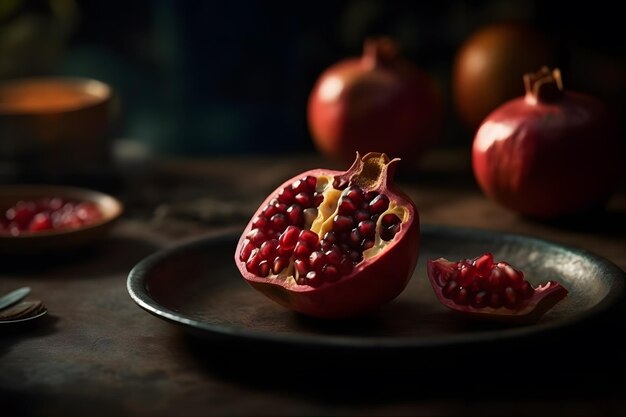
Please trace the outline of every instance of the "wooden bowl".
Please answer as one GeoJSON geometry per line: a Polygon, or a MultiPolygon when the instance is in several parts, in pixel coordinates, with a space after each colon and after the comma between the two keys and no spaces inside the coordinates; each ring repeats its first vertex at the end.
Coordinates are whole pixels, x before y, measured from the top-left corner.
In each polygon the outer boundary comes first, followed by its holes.
{"type": "Polygon", "coordinates": [[[108,137],[112,114],[112,89],[106,84],[94,79],[66,77],[35,77],[0,81],[0,163],[16,165],[16,170],[23,172],[79,172],[107,164],[109,160],[109,148],[108,137]]]}
{"type": "Polygon", "coordinates": [[[103,217],[97,222],[74,229],[56,230],[26,233],[15,236],[0,233],[0,253],[31,254],[63,251],[73,249],[93,242],[105,235],[113,224],[121,215],[123,211],[123,206],[121,202],[112,196],[93,190],[67,186],[47,185],[10,185],[8,186],[0,186],[0,212],[4,213],[7,209],[20,200],[36,200],[48,197],[60,197],[64,199],[93,202],[99,209],[103,217]]]}

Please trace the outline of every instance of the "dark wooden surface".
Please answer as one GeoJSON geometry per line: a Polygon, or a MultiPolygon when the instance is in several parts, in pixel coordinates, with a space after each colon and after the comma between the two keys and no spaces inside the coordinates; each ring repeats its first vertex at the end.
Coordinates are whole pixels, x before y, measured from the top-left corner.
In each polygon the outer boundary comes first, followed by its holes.
{"type": "MultiPolygon", "coordinates": [[[[127,211],[110,236],[97,245],[72,253],[32,257],[1,257],[0,293],[22,286],[32,287],[30,298],[42,299],[50,311],[46,318],[27,326],[0,326],[0,415],[7,415],[487,415],[618,415],[626,412],[626,376],[624,308],[621,304],[607,314],[560,333],[508,343],[399,353],[398,357],[306,351],[266,352],[242,345],[227,346],[194,337],[140,309],[129,297],[125,286],[128,272],[140,260],[159,249],[226,228],[242,226],[265,195],[284,180],[301,171],[329,164],[312,155],[287,157],[243,157],[158,161],[124,167],[116,179],[103,185],[126,202],[127,211]]],[[[523,219],[485,199],[474,185],[465,152],[436,152],[427,159],[419,172],[402,172],[401,186],[413,197],[419,209],[422,223],[465,226],[529,235],[592,251],[626,269],[626,196],[622,191],[609,202],[608,211],[576,221],[552,225],[523,219]]]]}

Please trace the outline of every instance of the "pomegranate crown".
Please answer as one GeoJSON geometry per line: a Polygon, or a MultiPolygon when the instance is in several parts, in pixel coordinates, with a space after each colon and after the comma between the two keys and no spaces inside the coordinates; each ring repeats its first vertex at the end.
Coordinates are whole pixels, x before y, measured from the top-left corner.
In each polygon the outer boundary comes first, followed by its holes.
{"type": "Polygon", "coordinates": [[[344,173],[335,177],[336,184],[353,184],[359,186],[365,191],[388,189],[393,182],[397,163],[400,161],[400,157],[391,159],[384,153],[370,152],[363,156],[357,151],[355,160],[351,167],[344,173]]]}

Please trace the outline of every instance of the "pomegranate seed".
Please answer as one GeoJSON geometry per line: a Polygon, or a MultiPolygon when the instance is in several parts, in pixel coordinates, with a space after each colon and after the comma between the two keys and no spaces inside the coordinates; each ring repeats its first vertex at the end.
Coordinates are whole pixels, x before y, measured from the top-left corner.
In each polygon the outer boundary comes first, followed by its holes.
{"type": "Polygon", "coordinates": [[[329,231],[324,235],[323,240],[324,240],[332,244],[333,243],[337,242],[337,238],[335,233],[333,231],[329,231]]]}
{"type": "Polygon", "coordinates": [[[494,292],[499,291],[502,287],[505,281],[504,274],[500,268],[496,266],[492,270],[490,275],[488,276],[486,284],[487,289],[494,292]]]}
{"type": "Polygon", "coordinates": [[[352,187],[348,188],[345,194],[348,198],[354,202],[355,206],[360,206],[365,200],[365,196],[363,192],[360,188],[356,187],[352,187]]]}
{"type": "Polygon", "coordinates": [[[346,197],[343,197],[340,201],[338,208],[338,214],[343,215],[349,215],[353,214],[356,210],[357,209],[357,205],[350,199],[346,197]]]}
{"type": "Polygon", "coordinates": [[[477,257],[474,263],[477,271],[479,275],[489,276],[493,266],[493,255],[490,253],[486,253],[478,258],[477,257]]]}
{"type": "Polygon", "coordinates": [[[289,263],[289,258],[284,256],[277,256],[274,260],[272,268],[272,272],[277,275],[287,267],[289,263]]]}
{"type": "Polygon", "coordinates": [[[355,263],[357,263],[361,261],[362,259],[361,253],[360,253],[357,251],[353,250],[348,253],[349,258],[355,263]]]}
{"type": "Polygon", "coordinates": [[[75,211],[75,215],[84,223],[92,223],[98,220],[101,215],[99,210],[95,204],[90,202],[81,202],[76,205],[75,211]]]}
{"type": "Polygon", "coordinates": [[[262,277],[266,277],[269,275],[270,271],[270,263],[266,260],[259,262],[257,275],[262,277]]]}
{"type": "Polygon", "coordinates": [[[272,239],[264,242],[263,243],[260,247],[260,251],[259,252],[262,258],[268,260],[272,259],[276,256],[277,250],[278,242],[276,239],[272,239]]]}
{"type": "Polygon", "coordinates": [[[273,216],[274,214],[278,213],[278,209],[272,204],[268,204],[263,210],[262,213],[265,217],[269,218],[273,216]]]}
{"type": "Polygon", "coordinates": [[[343,275],[347,275],[351,273],[354,267],[354,266],[351,260],[348,256],[344,255],[343,255],[341,260],[339,264],[339,270],[342,276],[343,275]]]}
{"type": "Polygon", "coordinates": [[[315,271],[309,271],[306,275],[306,285],[308,285],[314,287],[318,287],[323,284],[323,278],[322,274],[315,271]]]}
{"type": "Polygon", "coordinates": [[[502,305],[502,301],[499,293],[495,292],[497,293],[491,293],[489,299],[489,306],[493,308],[500,308],[502,305]]]}
{"type": "Polygon", "coordinates": [[[317,178],[312,176],[307,176],[305,179],[306,184],[310,192],[314,192],[317,184],[317,178]]]}
{"type": "Polygon", "coordinates": [[[21,229],[25,229],[29,224],[36,213],[34,203],[29,202],[19,201],[15,206],[8,209],[5,215],[7,220],[8,220],[16,225],[21,229]]]}
{"type": "Polygon", "coordinates": [[[370,213],[375,214],[380,214],[387,210],[389,206],[389,202],[388,198],[384,194],[380,194],[372,200],[369,204],[370,213]]]}
{"type": "Polygon", "coordinates": [[[282,234],[279,239],[279,243],[281,247],[284,251],[289,251],[293,249],[298,241],[298,239],[301,229],[295,226],[288,226],[282,234]]]}
{"type": "Polygon", "coordinates": [[[354,225],[354,222],[352,218],[347,216],[340,215],[336,215],[333,220],[333,224],[335,229],[341,231],[347,231],[352,229],[354,225]]]}
{"type": "Polygon", "coordinates": [[[252,224],[252,228],[255,229],[265,229],[268,225],[269,221],[266,217],[258,216],[253,220],[252,224]]]}
{"type": "Polygon", "coordinates": [[[302,259],[306,258],[311,254],[311,250],[307,244],[303,242],[299,241],[300,242],[297,242],[293,251],[294,257],[298,259],[302,259]]]}
{"type": "Polygon", "coordinates": [[[472,283],[475,277],[475,272],[473,268],[464,264],[460,267],[459,274],[459,282],[461,286],[465,287],[472,283]]]}
{"type": "Polygon", "coordinates": [[[323,252],[319,251],[313,251],[309,257],[309,264],[311,268],[317,271],[321,271],[326,262],[325,256],[323,252]]]}
{"type": "Polygon", "coordinates": [[[335,265],[339,265],[341,261],[342,257],[342,254],[340,250],[335,246],[334,245],[331,249],[325,252],[326,260],[328,264],[335,265]]]}
{"type": "Polygon", "coordinates": [[[373,221],[369,220],[363,220],[365,221],[361,221],[358,225],[357,228],[360,234],[364,237],[366,237],[373,236],[375,232],[375,224],[373,221]]]}
{"type": "Polygon", "coordinates": [[[390,226],[389,226],[388,230],[392,237],[396,235],[400,229],[401,225],[400,223],[397,223],[390,226]]]}
{"type": "Polygon", "coordinates": [[[324,197],[322,193],[320,193],[316,192],[315,194],[314,192],[314,205],[315,207],[319,207],[322,203],[324,201],[324,197]]]}
{"type": "Polygon", "coordinates": [[[466,287],[470,293],[474,294],[479,292],[482,289],[480,285],[479,281],[475,280],[468,285],[466,287]]]}
{"type": "Polygon", "coordinates": [[[259,247],[263,242],[267,240],[267,238],[266,233],[259,229],[252,229],[254,230],[250,231],[246,237],[253,243],[254,243],[256,247],[259,247]]]}
{"type": "Polygon", "coordinates": [[[460,288],[458,292],[454,298],[454,302],[459,305],[468,305],[469,303],[469,295],[467,289],[463,288],[460,288]]]}
{"type": "Polygon", "coordinates": [[[320,242],[320,247],[323,251],[327,251],[331,249],[334,245],[328,241],[322,240],[320,242]]]}
{"type": "Polygon", "coordinates": [[[381,222],[382,226],[388,228],[393,225],[401,222],[400,218],[395,214],[393,213],[388,213],[383,216],[382,215],[381,222]]]}
{"type": "Polygon", "coordinates": [[[309,230],[302,230],[300,233],[299,237],[299,241],[302,242],[306,243],[308,246],[313,248],[317,246],[319,239],[316,233],[309,230]]]}
{"type": "Polygon", "coordinates": [[[394,236],[391,233],[388,229],[384,228],[383,227],[380,231],[380,238],[384,241],[388,241],[392,240],[394,236]]]}
{"type": "Polygon", "coordinates": [[[49,213],[45,212],[40,212],[35,215],[29,226],[29,230],[34,232],[39,231],[49,230],[53,228],[53,224],[49,213]]]}
{"type": "Polygon", "coordinates": [[[336,282],[340,277],[339,271],[338,271],[337,267],[336,267],[332,265],[327,265],[323,267],[322,273],[326,282],[336,282]]]}
{"type": "Polygon", "coordinates": [[[379,193],[375,191],[370,191],[365,194],[365,202],[369,203],[375,198],[379,195],[379,193]]]}
{"type": "Polygon", "coordinates": [[[295,202],[304,208],[308,208],[312,206],[313,204],[313,199],[311,195],[306,193],[298,193],[295,197],[295,202]]]}
{"type": "Polygon", "coordinates": [[[278,200],[283,203],[287,204],[291,204],[293,201],[294,195],[290,187],[285,187],[279,192],[278,196],[278,200]]]}
{"type": "Polygon", "coordinates": [[[504,305],[508,308],[513,309],[517,307],[518,303],[518,297],[514,289],[510,287],[506,287],[503,292],[504,298],[504,305]]]}
{"type": "Polygon", "coordinates": [[[288,205],[284,203],[278,202],[273,206],[277,209],[278,213],[285,213],[288,207],[288,205]]]}
{"type": "Polygon", "coordinates": [[[45,200],[42,205],[41,209],[48,209],[52,211],[55,211],[59,209],[66,203],[62,198],[56,197],[51,197],[53,198],[45,199],[45,200]]]}
{"type": "Polygon", "coordinates": [[[308,227],[306,228],[310,227],[316,218],[318,213],[316,208],[311,207],[311,208],[304,209],[303,214],[304,219],[303,226],[308,227]]]}
{"type": "Polygon", "coordinates": [[[522,299],[526,299],[531,297],[534,291],[534,290],[531,284],[527,281],[523,281],[518,290],[520,294],[522,299]]]}
{"type": "Polygon", "coordinates": [[[259,249],[255,248],[251,255],[246,263],[246,267],[247,271],[251,273],[256,274],[258,269],[258,266],[263,259],[259,255],[258,253],[259,249]]]}
{"type": "Polygon", "coordinates": [[[287,217],[283,214],[279,213],[274,215],[273,215],[270,220],[270,221],[272,225],[273,229],[279,232],[283,232],[286,228],[288,226],[288,222],[287,217]]]}
{"type": "Polygon", "coordinates": [[[303,212],[302,208],[298,205],[294,204],[289,207],[286,212],[288,218],[290,223],[293,225],[302,226],[303,222],[303,212]]]}
{"type": "Polygon", "coordinates": [[[308,266],[305,260],[303,259],[296,259],[294,262],[294,267],[297,274],[297,276],[301,276],[303,277],[305,276],[307,272],[308,266]]]}
{"type": "Polygon", "coordinates": [[[371,238],[364,239],[361,245],[363,251],[367,250],[371,248],[375,245],[375,241],[373,237],[371,238]]]}
{"type": "Polygon", "coordinates": [[[480,308],[485,307],[488,303],[488,295],[486,291],[478,291],[480,292],[476,293],[474,297],[472,298],[471,303],[473,307],[480,308]]]}
{"type": "Polygon", "coordinates": [[[249,259],[250,255],[255,248],[255,245],[249,240],[247,240],[245,244],[242,247],[240,255],[240,261],[246,261],[249,259]]]}
{"type": "Polygon", "coordinates": [[[446,298],[451,299],[455,297],[459,291],[459,287],[456,281],[452,280],[449,280],[444,286],[442,292],[442,293],[446,298]]]}
{"type": "Polygon", "coordinates": [[[301,179],[297,180],[292,184],[292,189],[295,195],[296,194],[308,191],[307,189],[307,185],[305,177],[301,179]]]}
{"type": "Polygon", "coordinates": [[[515,288],[517,288],[521,285],[524,280],[522,273],[511,266],[506,264],[503,270],[508,280],[509,285],[515,288]]]}
{"type": "Polygon", "coordinates": [[[351,231],[350,236],[350,241],[354,248],[355,247],[360,247],[361,245],[362,240],[363,240],[361,235],[358,230],[356,228],[351,231]]]}
{"type": "Polygon", "coordinates": [[[360,222],[370,220],[370,215],[368,211],[366,210],[357,210],[354,214],[353,216],[356,222],[360,222]]]}

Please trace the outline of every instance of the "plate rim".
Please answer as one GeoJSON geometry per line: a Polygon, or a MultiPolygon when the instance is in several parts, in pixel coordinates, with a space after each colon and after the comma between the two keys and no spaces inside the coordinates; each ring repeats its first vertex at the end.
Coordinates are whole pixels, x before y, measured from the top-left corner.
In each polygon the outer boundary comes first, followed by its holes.
{"type": "Polygon", "coordinates": [[[590,319],[609,309],[623,299],[626,292],[626,273],[613,262],[589,250],[559,243],[529,235],[477,228],[432,224],[421,224],[421,234],[435,234],[439,233],[463,235],[476,239],[494,237],[511,242],[526,241],[542,246],[548,246],[580,256],[602,266],[603,270],[608,269],[615,278],[610,281],[610,289],[604,298],[594,306],[578,314],[556,320],[529,325],[504,328],[430,337],[404,337],[400,339],[389,337],[372,337],[356,336],[276,333],[203,322],[167,308],[151,297],[144,281],[148,271],[164,259],[207,243],[223,241],[231,243],[239,238],[242,228],[229,228],[183,241],[155,252],[138,262],[130,271],[127,278],[127,290],[130,296],[137,305],[149,313],[168,322],[183,326],[186,330],[215,338],[243,339],[272,344],[302,346],[318,348],[381,349],[406,349],[450,346],[485,343],[534,336],[553,330],[561,330],[590,319]]]}

